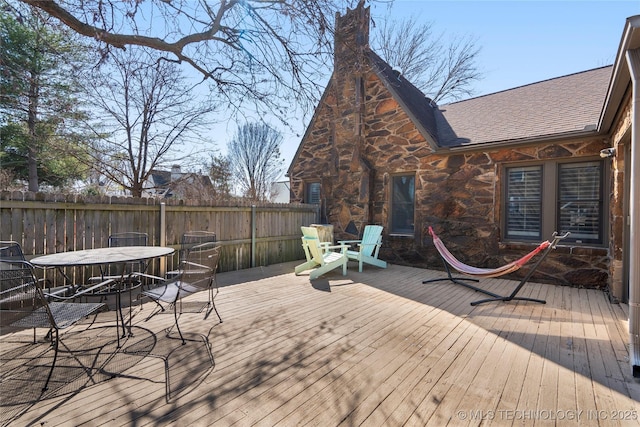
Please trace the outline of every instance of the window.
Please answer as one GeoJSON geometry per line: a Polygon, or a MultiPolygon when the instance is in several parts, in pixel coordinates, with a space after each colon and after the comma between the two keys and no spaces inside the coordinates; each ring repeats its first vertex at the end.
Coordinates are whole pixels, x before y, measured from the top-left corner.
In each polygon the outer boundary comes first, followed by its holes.
{"type": "Polygon", "coordinates": [[[306,187],[305,196],[305,203],[314,204],[320,204],[320,182],[313,182],[311,183],[307,183],[306,187]]]}
{"type": "Polygon", "coordinates": [[[412,175],[404,175],[402,176],[395,176],[392,178],[391,211],[391,233],[410,234],[414,234],[414,211],[415,189],[415,177],[412,175]]]}
{"type": "Polygon", "coordinates": [[[589,243],[602,243],[602,219],[603,213],[602,180],[601,161],[575,164],[559,164],[558,217],[558,228],[564,232],[569,231],[574,240],[589,243]]]}
{"type": "Polygon", "coordinates": [[[507,168],[506,180],[507,184],[506,235],[507,238],[516,238],[520,237],[529,238],[539,238],[541,235],[542,213],[542,166],[534,166],[530,167],[507,168]]]}
{"type": "Polygon", "coordinates": [[[560,233],[571,232],[569,239],[577,243],[603,243],[605,197],[603,192],[604,162],[599,160],[590,162],[566,163],[553,161],[538,165],[505,168],[505,239],[538,240],[545,236],[551,236],[554,230],[560,233]]]}

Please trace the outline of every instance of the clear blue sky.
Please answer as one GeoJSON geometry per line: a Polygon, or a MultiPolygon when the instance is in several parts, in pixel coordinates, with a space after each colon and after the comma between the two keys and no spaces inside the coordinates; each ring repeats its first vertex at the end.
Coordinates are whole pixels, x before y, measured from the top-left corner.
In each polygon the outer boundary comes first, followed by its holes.
{"type": "MultiPolygon", "coordinates": [[[[476,84],[476,94],[481,95],[612,64],[615,59],[627,17],[640,14],[640,0],[610,1],[488,1],[437,1],[395,0],[391,12],[392,16],[400,18],[413,15],[424,21],[432,23],[434,32],[449,35],[459,34],[473,36],[481,50],[477,61],[486,78],[476,84]]],[[[386,13],[387,7],[375,5],[370,9],[374,20],[386,13]]]]}

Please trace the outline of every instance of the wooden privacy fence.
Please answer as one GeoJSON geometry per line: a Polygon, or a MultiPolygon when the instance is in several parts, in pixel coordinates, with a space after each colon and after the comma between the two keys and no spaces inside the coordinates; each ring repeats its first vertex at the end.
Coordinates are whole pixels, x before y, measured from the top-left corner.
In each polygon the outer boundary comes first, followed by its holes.
{"type": "Polygon", "coordinates": [[[176,249],[174,256],[169,258],[166,266],[156,262],[151,267],[155,274],[161,274],[165,268],[174,269],[177,260],[181,237],[184,232],[198,230],[214,231],[223,247],[218,271],[229,271],[290,261],[305,258],[300,241],[300,226],[318,222],[318,206],[303,204],[220,204],[210,201],[160,200],[145,198],[70,195],[24,192],[1,192],[0,197],[0,240],[14,240],[20,243],[28,260],[38,255],[108,246],[108,235],[128,231],[147,232],[150,245],[170,246],[176,249]]]}

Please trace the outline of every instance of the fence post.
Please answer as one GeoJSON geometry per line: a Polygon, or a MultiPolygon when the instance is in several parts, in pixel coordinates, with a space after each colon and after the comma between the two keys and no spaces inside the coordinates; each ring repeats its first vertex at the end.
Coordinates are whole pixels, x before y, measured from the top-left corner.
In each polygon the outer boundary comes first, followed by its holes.
{"type": "Polygon", "coordinates": [[[252,205],[251,224],[251,268],[255,267],[255,262],[256,240],[256,205],[252,205]]]}
{"type": "MultiPolygon", "coordinates": [[[[166,203],[162,202],[160,204],[160,213],[159,224],[160,228],[159,245],[162,246],[166,246],[166,203]]],[[[164,277],[166,270],[166,257],[160,257],[160,276],[164,277]]]]}

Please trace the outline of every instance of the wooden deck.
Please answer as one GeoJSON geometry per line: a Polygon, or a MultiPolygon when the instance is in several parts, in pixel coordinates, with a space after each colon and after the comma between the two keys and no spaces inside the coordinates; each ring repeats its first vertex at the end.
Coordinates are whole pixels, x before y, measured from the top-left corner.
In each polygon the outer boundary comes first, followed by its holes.
{"type": "MultiPolygon", "coordinates": [[[[384,270],[367,266],[362,274],[352,264],[346,277],[335,271],[311,283],[306,275],[296,277],[292,272],[296,262],[217,275],[221,287],[216,303],[224,322],[220,325],[214,313],[203,321],[203,314],[183,313],[181,324],[189,340],[185,346],[163,332],[173,321],[172,314],[159,314],[145,321],[155,304],[147,302],[133,313],[134,333],[115,354],[114,312],[101,313],[96,321],[64,331],[63,343],[74,352],[61,354],[50,388],[42,397],[39,392],[52,357],[45,344],[29,345],[30,331],[0,336],[1,372],[2,424],[55,426],[146,425],[286,426],[307,425],[325,426],[526,425],[640,425],[640,383],[629,376],[627,306],[610,304],[601,291],[528,283],[520,294],[548,300],[546,305],[526,302],[493,303],[472,307],[469,303],[484,296],[467,288],[445,282],[422,284],[422,280],[445,276],[442,272],[392,265],[384,270]],[[215,366],[211,366],[206,343],[210,344],[215,366]]],[[[480,285],[501,294],[509,294],[517,282],[489,278],[480,285]]]]}

